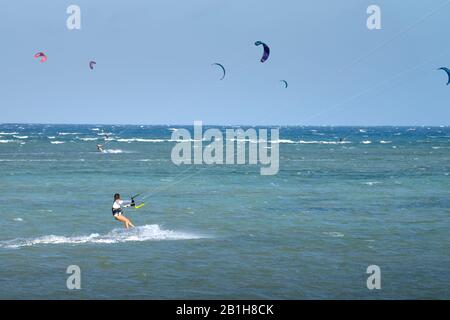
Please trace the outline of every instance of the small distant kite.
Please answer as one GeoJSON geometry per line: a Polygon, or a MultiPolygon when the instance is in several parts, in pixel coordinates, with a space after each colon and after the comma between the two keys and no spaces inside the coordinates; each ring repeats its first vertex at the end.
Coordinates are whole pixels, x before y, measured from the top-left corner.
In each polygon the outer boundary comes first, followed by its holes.
{"type": "Polygon", "coordinates": [[[93,70],[94,69],[94,65],[96,65],[96,62],[94,61],[90,61],[89,64],[90,69],[93,70]]]}
{"type": "Polygon", "coordinates": [[[40,58],[40,62],[45,62],[47,60],[47,56],[42,52],[39,52],[35,54],[34,57],[36,58],[40,58]]]}
{"type": "Polygon", "coordinates": [[[214,65],[219,66],[222,70],[223,74],[221,78],[219,79],[222,80],[223,80],[225,76],[226,72],[224,66],[222,64],[218,63],[214,63],[211,65],[214,65]]]}
{"type": "Polygon", "coordinates": [[[437,70],[442,70],[446,72],[448,77],[448,81],[447,85],[450,85],[450,69],[449,69],[445,67],[442,67],[437,70]]]}
{"type": "Polygon", "coordinates": [[[263,63],[269,58],[270,53],[270,49],[266,44],[261,41],[256,41],[255,43],[255,47],[256,46],[262,45],[264,50],[263,55],[260,61],[263,63]]]}
{"type": "Polygon", "coordinates": [[[289,87],[288,86],[288,82],[285,80],[281,80],[279,81],[283,83],[285,88],[289,87]]]}

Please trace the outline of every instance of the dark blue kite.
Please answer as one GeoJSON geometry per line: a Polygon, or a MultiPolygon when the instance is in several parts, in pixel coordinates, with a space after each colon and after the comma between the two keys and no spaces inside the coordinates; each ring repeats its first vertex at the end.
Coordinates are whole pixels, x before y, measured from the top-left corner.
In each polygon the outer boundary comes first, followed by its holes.
{"type": "Polygon", "coordinates": [[[450,83],[450,69],[449,69],[445,67],[442,67],[437,70],[442,70],[446,72],[448,76],[448,80],[447,85],[449,85],[450,83]]]}
{"type": "Polygon", "coordinates": [[[256,41],[255,43],[255,47],[256,46],[262,45],[264,50],[263,55],[260,61],[263,63],[269,58],[270,53],[270,49],[266,44],[261,41],[256,41]]]}

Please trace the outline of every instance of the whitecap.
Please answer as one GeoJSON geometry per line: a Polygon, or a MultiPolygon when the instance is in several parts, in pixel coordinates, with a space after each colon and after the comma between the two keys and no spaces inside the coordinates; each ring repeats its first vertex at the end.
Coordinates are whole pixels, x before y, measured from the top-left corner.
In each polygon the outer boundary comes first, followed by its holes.
{"type": "Polygon", "coordinates": [[[364,182],[365,185],[369,185],[370,186],[381,183],[382,182],[374,181],[370,181],[368,182],[364,182]]]}
{"type": "MultiPolygon", "coordinates": [[[[292,144],[296,143],[295,141],[288,139],[281,139],[270,141],[272,140],[267,141],[263,139],[256,140],[252,139],[244,138],[246,139],[238,138],[233,138],[231,139],[227,139],[227,141],[236,142],[248,142],[257,144],[258,143],[267,143],[265,142],[272,143],[285,143],[292,144]]],[[[217,139],[214,141],[219,141],[222,139],[217,139]]],[[[205,141],[210,141],[208,140],[202,140],[205,141]]],[[[182,141],[184,140],[180,140],[178,141],[182,141]]],[[[196,140],[191,140],[194,141],[196,140]]]]}
{"type": "Polygon", "coordinates": [[[348,141],[307,141],[301,140],[297,143],[304,144],[329,144],[333,145],[342,144],[348,144],[352,142],[348,141]]]}
{"type": "Polygon", "coordinates": [[[0,135],[14,135],[18,134],[18,132],[0,132],[0,135]]]}
{"type": "Polygon", "coordinates": [[[66,142],[60,141],[50,141],[51,144],[63,144],[66,142]]]}
{"type": "Polygon", "coordinates": [[[103,153],[114,154],[124,153],[124,151],[120,149],[107,149],[102,151],[103,153]]]}
{"type": "Polygon", "coordinates": [[[333,237],[344,237],[344,234],[339,232],[323,232],[323,234],[333,237]]]}
{"type": "Polygon", "coordinates": [[[135,138],[125,139],[121,138],[123,139],[118,139],[115,141],[122,142],[126,142],[130,143],[131,142],[150,142],[154,143],[163,142],[167,140],[161,139],[151,139],[135,138]]]}
{"type": "Polygon", "coordinates": [[[19,139],[26,139],[29,137],[27,136],[21,136],[15,135],[12,137],[19,139]]]}
{"type": "Polygon", "coordinates": [[[373,142],[369,140],[365,140],[365,141],[360,142],[363,144],[370,144],[373,142]]]}
{"type": "Polygon", "coordinates": [[[295,143],[294,141],[287,139],[278,139],[280,140],[272,141],[270,142],[273,143],[287,143],[291,144],[295,143]]]}
{"type": "Polygon", "coordinates": [[[15,248],[28,247],[38,245],[49,245],[66,244],[70,245],[93,244],[111,244],[127,242],[157,241],[168,240],[189,240],[203,238],[201,236],[194,234],[183,232],[162,229],[157,225],[146,225],[126,230],[127,229],[114,229],[108,233],[101,235],[97,233],[93,233],[89,235],[75,236],[69,236],[47,235],[35,238],[19,238],[11,240],[0,241],[0,248],[15,248]]]}

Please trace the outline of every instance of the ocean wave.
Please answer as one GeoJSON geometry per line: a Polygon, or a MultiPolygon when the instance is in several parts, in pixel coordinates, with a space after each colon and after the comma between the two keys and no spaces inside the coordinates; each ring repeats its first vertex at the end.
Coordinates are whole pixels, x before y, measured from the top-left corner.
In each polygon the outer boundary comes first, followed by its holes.
{"type": "MultiPolygon", "coordinates": [[[[155,139],[135,138],[121,138],[117,139],[108,139],[110,140],[114,140],[118,142],[125,142],[129,143],[134,142],[149,142],[153,143],[172,142],[211,142],[210,140],[202,139],[204,140],[190,139],[155,139]]],[[[227,141],[236,142],[248,142],[252,143],[265,142],[264,140],[240,139],[232,138],[234,139],[227,139],[227,141]]],[[[273,143],[290,143],[288,144],[303,143],[301,142],[296,142],[292,140],[286,139],[278,139],[280,140],[269,141],[267,142],[273,143]]],[[[214,141],[222,141],[221,139],[217,139],[214,141]]],[[[350,143],[348,142],[340,142],[343,143],[350,143]]],[[[333,141],[329,143],[334,143],[333,141]]],[[[312,142],[315,143],[317,142],[312,142]]],[[[326,143],[328,142],[323,142],[326,143]]]]}
{"type": "Polygon", "coordinates": [[[294,141],[287,139],[278,139],[280,140],[271,141],[271,143],[287,143],[291,144],[295,143],[294,141]]]}
{"type": "Polygon", "coordinates": [[[14,140],[0,140],[0,143],[7,143],[14,142],[14,140]]]}
{"type": "Polygon", "coordinates": [[[82,133],[76,132],[58,132],[58,135],[75,135],[80,134],[82,133]]]}
{"type": "Polygon", "coordinates": [[[371,186],[377,184],[381,183],[382,182],[374,181],[370,181],[368,182],[364,182],[363,184],[371,186]]]}
{"type": "Polygon", "coordinates": [[[236,142],[243,142],[258,143],[258,141],[257,140],[247,139],[243,139],[233,138],[231,139],[227,139],[227,141],[236,142]]]}
{"type": "Polygon", "coordinates": [[[53,159],[0,159],[0,162],[56,162],[61,161],[63,160],[53,159]]]}
{"type": "Polygon", "coordinates": [[[79,140],[86,141],[94,141],[99,139],[97,138],[79,138],[79,140]]]}
{"type": "Polygon", "coordinates": [[[18,134],[18,132],[0,132],[0,135],[14,135],[18,134]]]}
{"type": "Polygon", "coordinates": [[[340,144],[348,144],[352,142],[348,141],[307,141],[301,140],[297,142],[300,144],[331,144],[335,145],[340,144]]]}
{"type": "Polygon", "coordinates": [[[185,240],[198,239],[202,238],[201,236],[188,233],[162,229],[157,225],[146,225],[126,230],[127,229],[114,229],[107,234],[101,235],[97,233],[81,236],[67,236],[47,235],[35,238],[31,238],[25,239],[21,238],[10,240],[0,241],[0,248],[10,248],[15,249],[23,247],[28,247],[38,245],[63,244],[75,245],[86,244],[112,244],[126,242],[158,241],[165,240],[185,240]]]}
{"type": "Polygon", "coordinates": [[[387,141],[381,140],[380,143],[383,144],[388,144],[393,142],[391,141],[387,141]]]}
{"type": "Polygon", "coordinates": [[[105,149],[107,150],[103,150],[102,153],[115,154],[124,153],[124,151],[120,149],[105,149]]]}
{"type": "Polygon", "coordinates": [[[360,142],[363,144],[370,144],[373,142],[369,140],[365,140],[365,141],[360,142]]]}
{"type": "Polygon", "coordinates": [[[333,237],[344,237],[344,234],[339,232],[323,232],[323,234],[333,237]]]}
{"type": "Polygon", "coordinates": [[[51,144],[63,144],[66,142],[60,141],[50,141],[51,144]]]}
{"type": "MultiPolygon", "coordinates": [[[[262,139],[257,140],[249,139],[240,139],[235,138],[231,139],[227,139],[227,141],[236,142],[242,142],[259,143],[267,143],[265,142],[274,143],[279,143],[277,144],[284,143],[292,144],[296,143],[295,141],[288,139],[281,139],[270,141],[271,140],[267,141],[262,139]]],[[[219,141],[220,141],[220,139],[216,139],[219,141]]],[[[207,140],[202,140],[205,141],[207,140]]]]}
{"type": "Polygon", "coordinates": [[[23,136],[13,135],[14,138],[21,139],[26,139],[30,137],[28,136],[23,136]]]}
{"type": "Polygon", "coordinates": [[[122,139],[118,139],[115,141],[122,142],[151,142],[153,143],[164,142],[168,140],[160,139],[152,139],[136,138],[132,138],[128,139],[120,138],[122,139]]]}
{"type": "MultiPolygon", "coordinates": [[[[208,141],[204,139],[203,140],[189,139],[188,139],[170,139],[165,141],[172,142],[193,142],[208,141]]],[[[219,141],[222,139],[217,139],[217,141],[219,141]]]]}

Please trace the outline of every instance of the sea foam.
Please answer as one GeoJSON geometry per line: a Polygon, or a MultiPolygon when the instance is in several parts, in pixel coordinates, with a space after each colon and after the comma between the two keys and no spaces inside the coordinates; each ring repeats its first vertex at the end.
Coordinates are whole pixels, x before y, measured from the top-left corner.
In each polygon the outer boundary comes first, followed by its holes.
{"type": "Polygon", "coordinates": [[[129,142],[127,143],[134,142],[151,142],[153,143],[164,142],[167,140],[161,139],[153,139],[135,138],[126,139],[124,138],[120,138],[122,139],[118,139],[115,141],[122,142],[129,142]]]}
{"type": "Polygon", "coordinates": [[[116,154],[123,153],[124,153],[124,151],[120,149],[105,149],[107,150],[103,150],[102,153],[116,154]]]}
{"type": "Polygon", "coordinates": [[[113,244],[127,242],[158,241],[165,240],[185,240],[198,239],[202,238],[201,236],[189,233],[161,229],[158,225],[146,225],[126,230],[127,229],[114,229],[108,233],[102,235],[97,233],[93,233],[89,235],[75,236],[69,236],[47,235],[35,238],[31,238],[25,239],[21,238],[10,240],[0,241],[0,248],[9,248],[14,249],[39,245],[51,245],[66,244],[71,245],[94,244],[113,244]]]}

